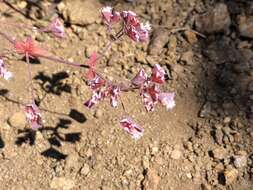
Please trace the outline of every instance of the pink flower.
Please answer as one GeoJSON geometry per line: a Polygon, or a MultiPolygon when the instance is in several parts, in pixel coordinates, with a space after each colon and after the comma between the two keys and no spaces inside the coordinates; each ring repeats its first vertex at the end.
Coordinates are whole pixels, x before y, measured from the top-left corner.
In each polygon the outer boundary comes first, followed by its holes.
{"type": "Polygon", "coordinates": [[[47,54],[48,53],[44,50],[36,46],[31,36],[30,36],[28,37],[27,37],[26,41],[15,41],[14,43],[14,47],[17,53],[20,54],[24,55],[28,54],[30,58],[31,57],[37,57],[42,56],[47,54]]]}
{"type": "Polygon", "coordinates": [[[92,90],[96,90],[100,88],[104,85],[105,85],[106,81],[99,76],[100,75],[94,74],[96,75],[92,78],[94,79],[91,79],[88,83],[88,84],[91,88],[92,90]]]}
{"type": "Polygon", "coordinates": [[[143,101],[145,108],[148,112],[154,111],[154,106],[158,101],[160,90],[157,85],[151,85],[153,86],[144,87],[146,88],[142,89],[141,95],[143,99],[143,101]]]}
{"type": "Polygon", "coordinates": [[[103,7],[101,10],[102,17],[105,24],[109,26],[114,23],[115,23],[119,22],[121,18],[120,13],[116,11],[111,7],[107,6],[108,7],[103,7]]]}
{"type": "Polygon", "coordinates": [[[118,99],[120,91],[120,88],[117,86],[111,86],[109,90],[110,101],[112,106],[112,107],[116,107],[118,104],[118,99]]]}
{"type": "Polygon", "coordinates": [[[149,33],[151,30],[150,24],[147,21],[145,24],[141,23],[140,22],[137,18],[137,16],[134,12],[130,11],[123,11],[121,14],[122,17],[124,21],[124,29],[127,35],[133,40],[137,42],[143,42],[147,41],[149,37],[149,33]]]}
{"type": "Polygon", "coordinates": [[[93,89],[93,94],[91,98],[86,102],[83,104],[89,108],[96,104],[100,101],[101,101],[107,97],[111,98],[110,99],[110,102],[113,107],[116,107],[118,104],[118,99],[120,91],[120,87],[114,85],[110,85],[103,89],[102,87],[102,89],[99,87],[94,90],[93,89]]]}
{"type": "Polygon", "coordinates": [[[140,86],[144,84],[145,80],[146,82],[148,78],[146,73],[145,73],[144,69],[141,69],[137,74],[132,80],[131,82],[133,82],[131,83],[137,86],[140,86]]]}
{"type": "Polygon", "coordinates": [[[147,112],[151,112],[155,110],[154,109],[155,102],[154,102],[149,94],[145,92],[145,93],[142,94],[142,97],[145,108],[147,111],[147,112]]]}
{"type": "Polygon", "coordinates": [[[175,94],[174,92],[170,93],[162,92],[164,93],[159,93],[159,98],[158,98],[162,105],[166,106],[167,110],[171,110],[175,105],[175,99],[174,101],[175,94]]]}
{"type": "Polygon", "coordinates": [[[143,136],[144,129],[142,128],[138,125],[129,117],[126,117],[124,118],[120,121],[121,127],[131,135],[133,139],[137,140],[142,136],[143,136]]]}
{"type": "Polygon", "coordinates": [[[59,38],[64,38],[65,36],[64,26],[59,19],[60,18],[55,18],[49,25],[46,30],[50,32],[54,35],[59,38]]]}
{"type": "Polygon", "coordinates": [[[8,71],[5,67],[5,65],[3,59],[0,58],[0,76],[1,76],[6,80],[8,80],[12,78],[12,73],[8,71]]]}
{"type": "Polygon", "coordinates": [[[91,99],[90,99],[84,103],[85,106],[89,108],[90,108],[96,104],[100,101],[104,99],[105,95],[104,92],[100,91],[93,91],[93,93],[91,99]]]}
{"type": "Polygon", "coordinates": [[[163,84],[165,81],[165,72],[163,68],[158,64],[155,64],[155,65],[152,70],[151,79],[151,81],[156,83],[163,84]]]}
{"type": "Polygon", "coordinates": [[[37,104],[33,103],[31,104],[27,104],[25,107],[25,114],[28,121],[32,129],[35,130],[42,127],[42,123],[41,114],[39,108],[35,105],[37,104]]]}

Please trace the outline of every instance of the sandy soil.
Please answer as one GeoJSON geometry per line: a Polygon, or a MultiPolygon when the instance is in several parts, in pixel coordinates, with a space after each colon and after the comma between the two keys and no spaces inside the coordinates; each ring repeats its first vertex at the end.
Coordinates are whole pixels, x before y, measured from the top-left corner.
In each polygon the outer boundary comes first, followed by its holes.
{"type": "MultiPolygon", "coordinates": [[[[65,22],[68,38],[64,40],[56,39],[47,34],[40,35],[5,24],[1,24],[1,30],[16,38],[23,39],[28,35],[32,35],[40,45],[55,55],[71,61],[84,62],[91,53],[103,47],[107,41],[106,29],[99,16],[99,9],[105,5],[110,5],[119,10],[133,10],[140,15],[141,20],[148,20],[152,23],[153,33],[150,43],[136,44],[127,38],[113,45],[112,48],[100,62],[98,67],[107,76],[116,81],[128,81],[142,68],[149,72],[153,65],[158,63],[166,69],[168,79],[163,89],[176,91],[176,106],[170,113],[163,107],[158,105],[153,113],[146,113],[139,94],[133,92],[125,93],[122,98],[128,112],[145,130],[143,137],[135,142],[119,125],[119,120],[124,112],[122,107],[112,108],[107,100],[89,110],[82,104],[90,97],[91,93],[85,81],[84,70],[41,59],[32,63],[33,81],[37,103],[42,111],[44,122],[43,128],[37,132],[31,131],[24,118],[23,107],[30,99],[27,66],[22,58],[14,53],[8,54],[6,61],[8,69],[15,75],[11,81],[0,80],[0,189],[7,190],[38,189],[129,190],[233,190],[253,190],[253,134],[252,121],[253,82],[252,77],[253,53],[252,49],[253,29],[253,4],[249,1],[225,1],[221,3],[203,0],[174,1],[170,0],[137,0],[133,2],[117,1],[74,0],[53,4],[47,1],[39,1],[33,4],[22,1],[7,1],[8,3],[0,3],[1,23],[17,23],[32,26],[46,26],[50,19],[57,15],[65,22]],[[22,12],[17,12],[14,7],[22,12]]],[[[2,38],[0,47],[1,53],[12,47],[2,38]]]]}

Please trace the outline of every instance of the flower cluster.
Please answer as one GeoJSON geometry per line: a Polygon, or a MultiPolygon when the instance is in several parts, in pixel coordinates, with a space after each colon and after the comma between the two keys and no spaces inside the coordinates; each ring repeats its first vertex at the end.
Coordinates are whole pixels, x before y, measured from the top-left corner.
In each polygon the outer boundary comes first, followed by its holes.
{"type": "MultiPolygon", "coordinates": [[[[111,39],[100,54],[94,52],[90,57],[83,68],[88,68],[86,75],[87,81],[92,93],[91,98],[84,103],[86,107],[91,108],[95,105],[108,98],[112,107],[117,107],[120,101],[123,108],[125,116],[119,121],[122,128],[136,140],[142,136],[144,131],[134,120],[130,118],[126,112],[124,104],[119,96],[125,92],[138,90],[144,104],[145,109],[149,112],[154,110],[155,105],[159,103],[165,106],[170,111],[175,105],[174,96],[175,98],[175,92],[162,92],[161,87],[165,82],[165,70],[160,65],[156,64],[152,69],[152,73],[148,75],[143,68],[136,75],[128,84],[118,84],[105,78],[102,74],[97,71],[96,66],[98,61],[112,45],[112,43],[124,35],[128,36],[132,40],[136,42],[145,42],[149,39],[151,28],[148,22],[144,23],[140,22],[136,13],[129,11],[123,11],[119,12],[110,7],[105,7],[101,9],[102,19],[109,29],[111,39]],[[121,22],[121,27],[118,32],[113,31],[113,25],[121,22]]],[[[32,93],[32,101],[25,106],[25,113],[27,120],[31,127],[31,128],[35,130],[42,127],[42,117],[39,109],[35,102],[33,90],[31,69],[29,63],[30,58],[42,58],[80,68],[83,64],[63,60],[63,59],[49,55],[49,53],[43,49],[38,47],[30,36],[25,39],[24,41],[14,40],[7,34],[0,31],[0,35],[10,42],[14,47],[15,52],[24,56],[27,63],[28,63],[29,79],[31,83],[30,89],[32,93]]],[[[56,18],[51,21],[48,26],[44,28],[34,30],[32,31],[50,33],[59,38],[63,38],[66,36],[64,26],[58,18],[56,18]]],[[[0,75],[7,80],[13,76],[5,67],[4,62],[0,57],[0,75]]]]}
{"type": "Polygon", "coordinates": [[[145,24],[140,22],[136,14],[137,13],[135,13],[131,11],[122,11],[121,13],[114,10],[113,8],[109,7],[103,7],[101,11],[103,20],[105,24],[111,28],[113,24],[117,23],[120,21],[124,22],[123,23],[123,26],[122,31],[129,37],[136,42],[144,42],[148,40],[151,29],[150,25],[147,21],[145,24]]]}
{"type": "MultiPolygon", "coordinates": [[[[116,107],[118,104],[118,100],[121,92],[125,92],[134,89],[139,89],[145,108],[149,112],[154,110],[154,104],[160,103],[165,106],[166,106],[167,110],[171,110],[175,105],[175,99],[174,101],[175,93],[173,92],[163,92],[160,90],[160,86],[165,83],[165,71],[160,65],[156,64],[152,69],[151,76],[148,76],[142,68],[132,80],[130,84],[126,86],[118,85],[104,79],[98,74],[96,73],[94,59],[95,61],[95,54],[93,54],[88,61],[90,67],[88,73],[89,74],[88,83],[92,91],[92,95],[90,99],[83,104],[89,108],[92,108],[96,104],[108,97],[110,98],[110,102],[113,107],[116,107]]],[[[120,121],[121,126],[135,139],[139,139],[144,131],[141,127],[140,127],[128,116],[120,121]]]]}
{"type": "Polygon", "coordinates": [[[0,58],[0,76],[1,76],[6,80],[8,80],[12,78],[12,73],[7,70],[4,63],[4,60],[0,58]]]}
{"type": "Polygon", "coordinates": [[[118,105],[118,99],[120,91],[121,91],[119,86],[108,83],[107,81],[102,78],[97,74],[95,74],[94,78],[89,81],[88,84],[90,87],[92,91],[92,97],[83,104],[89,108],[90,108],[94,105],[103,100],[107,97],[109,97],[112,106],[115,107],[118,105]]]}
{"type": "Polygon", "coordinates": [[[34,102],[30,104],[27,104],[25,107],[25,114],[28,122],[33,130],[35,130],[42,127],[42,123],[41,114],[39,109],[34,102]]]}
{"type": "Polygon", "coordinates": [[[121,18],[120,13],[116,11],[111,7],[107,6],[108,7],[103,7],[101,10],[102,18],[105,24],[109,26],[109,27],[113,24],[119,22],[121,18]]]}
{"type": "Polygon", "coordinates": [[[129,133],[133,138],[133,139],[137,140],[143,135],[144,129],[142,128],[131,119],[131,118],[127,116],[123,118],[120,122],[121,125],[123,129],[129,133]]]}
{"type": "Polygon", "coordinates": [[[167,110],[171,110],[175,105],[175,103],[174,99],[175,93],[173,92],[162,92],[160,89],[160,85],[165,83],[165,72],[163,68],[160,65],[156,64],[152,69],[152,73],[150,77],[148,77],[148,76],[142,68],[138,73],[132,80],[132,84],[140,88],[140,94],[143,100],[144,104],[145,107],[148,112],[153,111],[154,111],[154,105],[158,103],[159,101],[162,105],[166,106],[167,110]]]}

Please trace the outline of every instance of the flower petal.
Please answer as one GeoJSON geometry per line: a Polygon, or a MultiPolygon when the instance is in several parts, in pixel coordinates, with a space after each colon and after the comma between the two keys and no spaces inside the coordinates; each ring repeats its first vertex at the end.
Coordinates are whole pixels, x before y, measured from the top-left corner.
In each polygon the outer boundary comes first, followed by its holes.
{"type": "Polygon", "coordinates": [[[103,92],[99,91],[93,91],[92,97],[87,101],[84,103],[85,106],[89,108],[90,108],[92,107],[100,101],[104,99],[105,95],[103,92]]]}
{"type": "Polygon", "coordinates": [[[86,64],[91,68],[94,68],[96,64],[97,59],[98,57],[96,52],[93,52],[91,56],[89,58],[86,64]]]}
{"type": "Polygon", "coordinates": [[[152,68],[151,81],[156,83],[163,84],[165,81],[165,70],[158,64],[154,64],[156,65],[152,68]]]}
{"type": "Polygon", "coordinates": [[[147,41],[149,37],[149,33],[151,29],[150,25],[147,21],[145,24],[141,23],[140,22],[137,17],[137,16],[134,12],[130,11],[123,11],[121,14],[124,21],[124,29],[127,35],[133,40],[137,42],[143,42],[147,41]]]}
{"type": "Polygon", "coordinates": [[[142,138],[144,131],[145,130],[138,125],[129,117],[124,117],[120,122],[122,128],[126,131],[131,135],[133,139],[137,140],[140,139],[141,136],[142,138]]]}
{"type": "Polygon", "coordinates": [[[33,103],[31,104],[27,104],[25,107],[25,114],[28,121],[32,129],[35,130],[42,127],[42,123],[41,114],[39,108],[35,105],[37,104],[33,103]]]}
{"type": "Polygon", "coordinates": [[[116,23],[120,21],[121,17],[119,12],[115,11],[112,7],[106,6],[107,7],[103,7],[101,10],[101,12],[104,23],[108,25],[109,26],[114,23],[116,23]]]}
{"type": "Polygon", "coordinates": [[[175,94],[174,92],[168,93],[170,92],[162,92],[164,93],[159,93],[159,101],[160,101],[162,105],[166,106],[167,110],[171,110],[176,105],[175,103],[174,96],[175,98],[175,94]]]}
{"type": "Polygon", "coordinates": [[[137,86],[140,86],[144,84],[144,83],[147,79],[148,78],[146,73],[145,73],[144,69],[141,69],[137,74],[132,80],[131,82],[133,82],[131,83],[137,86]]]}
{"type": "Polygon", "coordinates": [[[120,91],[120,88],[117,86],[112,86],[110,93],[110,100],[112,107],[116,107],[118,104],[118,99],[120,91]]]}
{"type": "Polygon", "coordinates": [[[53,34],[57,37],[60,38],[64,38],[65,36],[64,26],[59,19],[60,18],[55,18],[50,24],[48,28],[52,33],[53,34]]]}
{"type": "Polygon", "coordinates": [[[96,90],[103,86],[104,85],[106,81],[103,79],[93,71],[91,70],[89,70],[88,73],[89,76],[88,77],[89,81],[88,85],[90,86],[92,90],[96,90]]]}
{"type": "Polygon", "coordinates": [[[151,112],[154,111],[154,106],[156,102],[153,101],[151,96],[147,92],[143,92],[145,93],[142,93],[142,97],[145,108],[147,112],[151,112]]]}
{"type": "Polygon", "coordinates": [[[12,78],[12,73],[8,71],[5,67],[5,65],[3,59],[0,58],[0,76],[1,76],[6,80],[8,80],[12,78]]]}

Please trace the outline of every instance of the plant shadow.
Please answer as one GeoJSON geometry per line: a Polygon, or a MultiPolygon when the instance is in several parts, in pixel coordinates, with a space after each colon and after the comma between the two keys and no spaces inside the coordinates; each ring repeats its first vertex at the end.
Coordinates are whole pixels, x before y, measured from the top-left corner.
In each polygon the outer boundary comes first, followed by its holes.
{"type": "MultiPolygon", "coordinates": [[[[19,136],[16,141],[16,145],[20,146],[23,144],[28,144],[31,146],[36,145],[36,134],[39,132],[43,134],[47,134],[50,136],[45,139],[49,142],[49,143],[51,147],[42,152],[41,153],[42,156],[53,158],[57,160],[66,159],[67,155],[60,152],[60,151],[56,149],[59,148],[64,144],[61,143],[69,143],[74,144],[79,141],[80,141],[81,137],[81,132],[69,132],[70,126],[73,122],[69,119],[65,118],[59,118],[59,120],[55,127],[48,126],[41,128],[37,131],[35,131],[31,129],[19,130],[18,132],[19,136]]],[[[71,110],[69,114],[69,116],[78,122],[83,123],[87,120],[85,116],[81,113],[76,110],[71,110]]]]}
{"type": "Polygon", "coordinates": [[[50,147],[50,148],[46,150],[41,153],[42,156],[52,158],[57,160],[58,161],[65,159],[66,159],[67,155],[62,153],[56,149],[52,147],[50,147]]]}
{"type": "MultiPolygon", "coordinates": [[[[30,64],[41,64],[40,60],[39,59],[35,57],[33,58],[30,57],[29,60],[30,64]]],[[[26,58],[24,55],[24,58],[23,56],[21,60],[24,62],[26,62],[26,58]]]]}
{"type": "Polygon", "coordinates": [[[64,92],[71,93],[71,87],[70,85],[63,82],[63,80],[69,77],[69,75],[67,72],[64,71],[53,74],[52,75],[52,76],[47,75],[43,72],[40,72],[33,78],[39,82],[39,84],[43,90],[47,93],[49,93],[57,95],[61,95],[63,91],[64,92]]]}
{"type": "Polygon", "coordinates": [[[0,96],[4,96],[8,94],[9,91],[6,89],[0,89],[0,96]]]}

